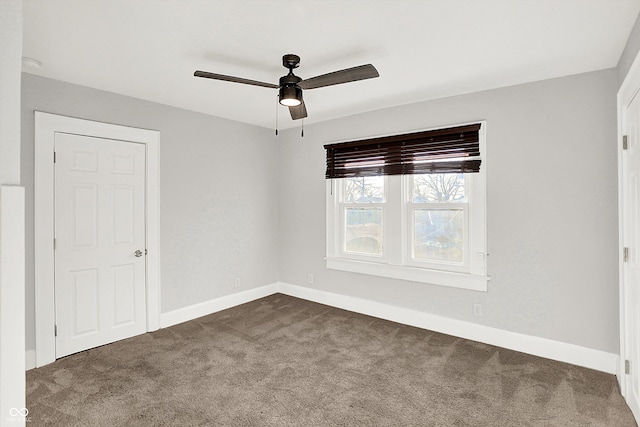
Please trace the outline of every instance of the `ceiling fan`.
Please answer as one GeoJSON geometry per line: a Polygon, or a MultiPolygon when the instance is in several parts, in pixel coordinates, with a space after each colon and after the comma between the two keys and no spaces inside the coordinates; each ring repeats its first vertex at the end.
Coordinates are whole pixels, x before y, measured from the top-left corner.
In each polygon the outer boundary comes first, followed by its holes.
{"type": "Polygon", "coordinates": [[[300,56],[292,54],[285,54],[282,59],[283,67],[288,68],[289,73],[279,79],[279,84],[272,84],[248,79],[196,70],[193,76],[271,88],[279,90],[279,103],[288,107],[293,120],[301,119],[307,117],[307,112],[302,95],[302,90],[312,89],[373,78],[379,77],[379,73],[373,65],[368,64],[332,72],[307,79],[302,79],[294,74],[292,70],[299,66],[300,56]]]}

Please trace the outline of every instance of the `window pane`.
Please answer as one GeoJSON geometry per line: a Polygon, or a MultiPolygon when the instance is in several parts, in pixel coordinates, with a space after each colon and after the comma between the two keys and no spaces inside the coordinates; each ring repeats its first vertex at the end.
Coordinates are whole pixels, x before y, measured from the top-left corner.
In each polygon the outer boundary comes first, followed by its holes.
{"type": "Polygon", "coordinates": [[[414,226],[413,253],[415,259],[430,261],[441,261],[461,263],[463,261],[464,211],[461,209],[414,209],[414,226]]]}
{"type": "Polygon", "coordinates": [[[384,202],[384,176],[374,176],[373,177],[343,178],[344,192],[344,203],[379,203],[384,202]]]}
{"type": "Polygon", "coordinates": [[[382,255],[382,250],[383,235],[382,228],[382,208],[345,208],[345,248],[346,252],[360,253],[365,254],[382,255]]]}
{"type": "Polygon", "coordinates": [[[412,199],[413,203],[451,202],[466,202],[465,189],[465,181],[464,174],[453,174],[428,174],[412,175],[413,183],[413,192],[412,199]]]}

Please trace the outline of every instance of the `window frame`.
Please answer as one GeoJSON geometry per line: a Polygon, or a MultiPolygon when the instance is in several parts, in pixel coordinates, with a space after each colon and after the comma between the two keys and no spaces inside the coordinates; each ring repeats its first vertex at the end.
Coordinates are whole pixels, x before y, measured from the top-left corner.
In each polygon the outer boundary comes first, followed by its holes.
{"type": "Polygon", "coordinates": [[[412,194],[411,175],[385,175],[385,203],[342,203],[342,179],[328,179],[326,183],[327,245],[326,263],[327,268],[364,274],[479,291],[486,291],[489,278],[486,273],[486,121],[477,121],[471,123],[481,123],[479,137],[482,165],[479,173],[465,173],[465,188],[466,202],[413,203],[412,194]],[[412,255],[412,243],[414,228],[412,215],[416,208],[427,206],[448,206],[462,206],[466,209],[465,240],[464,258],[462,263],[433,262],[414,259],[412,255]],[[383,256],[349,253],[343,250],[344,234],[344,210],[346,205],[358,207],[376,207],[383,204],[383,256]]]}

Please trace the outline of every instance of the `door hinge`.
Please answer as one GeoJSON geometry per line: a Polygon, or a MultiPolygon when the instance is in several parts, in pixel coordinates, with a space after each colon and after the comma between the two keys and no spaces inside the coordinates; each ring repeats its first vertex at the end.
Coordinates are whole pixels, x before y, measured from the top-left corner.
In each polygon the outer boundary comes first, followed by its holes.
{"type": "Polygon", "coordinates": [[[622,139],[623,145],[623,150],[627,150],[628,148],[628,139],[627,135],[623,135],[622,139]]]}
{"type": "Polygon", "coordinates": [[[54,237],[53,242],[53,248],[55,251],[56,247],[56,240],[54,237]]]}
{"type": "Polygon", "coordinates": [[[631,364],[629,360],[625,360],[625,374],[630,374],[630,364],[631,364]]]}
{"type": "Polygon", "coordinates": [[[629,258],[629,249],[628,247],[624,247],[623,250],[623,262],[628,262],[629,258]]]}
{"type": "Polygon", "coordinates": [[[58,333],[57,328],[57,324],[54,324],[54,336],[56,336],[57,338],[58,333]]]}
{"type": "Polygon", "coordinates": [[[54,150],[53,155],[53,162],[56,163],[57,158],[56,153],[54,150]]]}

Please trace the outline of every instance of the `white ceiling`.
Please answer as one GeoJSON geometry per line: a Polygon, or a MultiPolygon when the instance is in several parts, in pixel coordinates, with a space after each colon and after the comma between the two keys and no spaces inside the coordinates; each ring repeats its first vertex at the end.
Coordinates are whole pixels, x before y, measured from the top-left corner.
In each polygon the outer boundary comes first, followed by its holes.
{"type": "MultiPolygon", "coordinates": [[[[277,90],[192,77],[196,69],[274,83],[287,71],[281,64],[281,55],[292,52],[302,57],[296,74],[304,78],[371,62],[380,72],[380,78],[303,92],[309,115],[306,124],[381,108],[602,69],[616,66],[640,9],[640,0],[263,0],[24,0],[24,56],[38,59],[43,65],[30,73],[265,127],[274,127],[277,90]]],[[[284,107],[279,107],[280,128],[297,126],[284,107]]]]}

